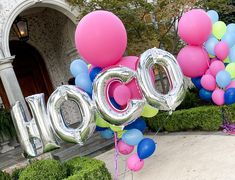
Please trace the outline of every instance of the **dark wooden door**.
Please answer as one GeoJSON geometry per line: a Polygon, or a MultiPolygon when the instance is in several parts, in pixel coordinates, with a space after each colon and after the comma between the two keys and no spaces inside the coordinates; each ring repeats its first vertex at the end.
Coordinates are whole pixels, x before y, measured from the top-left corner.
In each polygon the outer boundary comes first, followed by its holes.
{"type": "MultiPolygon", "coordinates": [[[[52,92],[53,90],[51,82],[44,62],[39,52],[33,47],[25,42],[17,41],[11,41],[10,44],[10,50],[12,55],[15,55],[15,58],[13,62],[13,67],[24,97],[39,93],[44,93],[45,95],[45,99],[47,100],[52,92]]],[[[1,96],[3,96],[4,93],[1,93],[1,96]]]]}

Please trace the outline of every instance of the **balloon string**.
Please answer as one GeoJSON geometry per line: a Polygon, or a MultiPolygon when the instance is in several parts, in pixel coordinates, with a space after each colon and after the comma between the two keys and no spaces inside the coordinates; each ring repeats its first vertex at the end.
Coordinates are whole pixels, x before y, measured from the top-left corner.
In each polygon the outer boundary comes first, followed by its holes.
{"type": "Polygon", "coordinates": [[[118,154],[117,139],[117,132],[114,132],[114,136],[115,148],[115,178],[113,179],[118,180],[118,154]]]}

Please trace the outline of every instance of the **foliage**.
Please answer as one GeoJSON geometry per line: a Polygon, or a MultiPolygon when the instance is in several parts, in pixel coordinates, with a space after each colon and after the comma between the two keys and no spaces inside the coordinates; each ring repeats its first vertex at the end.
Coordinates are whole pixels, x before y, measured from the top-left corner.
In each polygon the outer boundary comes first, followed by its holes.
{"type": "Polygon", "coordinates": [[[12,137],[16,136],[15,128],[14,127],[11,117],[10,112],[4,109],[0,111],[0,139],[3,139],[5,135],[5,137],[12,137]]]}
{"type": "Polygon", "coordinates": [[[0,180],[11,180],[10,175],[7,173],[0,170],[0,180]]]}
{"type": "Polygon", "coordinates": [[[231,122],[235,122],[234,118],[235,114],[235,106],[226,106],[222,107],[216,106],[212,105],[214,106],[205,106],[197,107],[189,109],[185,109],[176,111],[171,115],[169,115],[166,111],[165,113],[161,113],[154,117],[149,119],[146,119],[148,125],[152,130],[156,131],[160,128],[164,131],[174,132],[176,131],[197,130],[214,131],[218,130],[221,126],[223,122],[222,109],[224,112],[225,117],[226,115],[227,120],[231,122]]]}
{"type": "Polygon", "coordinates": [[[21,169],[16,169],[12,172],[11,177],[12,180],[18,180],[20,176],[20,175],[25,168],[19,168],[21,169]]]}
{"type": "Polygon", "coordinates": [[[26,167],[21,173],[19,179],[20,180],[58,180],[62,179],[66,177],[66,171],[64,167],[58,162],[60,161],[46,159],[48,160],[42,160],[33,162],[30,166],[26,167]]]}
{"type": "Polygon", "coordinates": [[[106,167],[104,162],[103,162],[99,160],[93,159],[86,157],[77,157],[73,159],[66,162],[64,165],[67,169],[67,173],[69,177],[65,180],[78,180],[76,179],[83,180],[88,180],[86,179],[93,180],[97,180],[95,179],[104,180],[111,180],[111,176],[106,167]]]}
{"type": "Polygon", "coordinates": [[[181,42],[177,34],[177,28],[175,25],[179,18],[182,14],[182,12],[194,6],[197,0],[158,0],[151,3],[144,0],[92,0],[88,1],[78,0],[67,0],[72,6],[76,6],[80,10],[81,14],[78,18],[80,19],[86,14],[92,11],[101,9],[110,11],[117,15],[123,22],[127,30],[128,36],[128,44],[127,55],[138,55],[143,52],[147,49],[151,47],[159,47],[164,48],[175,55],[180,47],[181,42]]]}

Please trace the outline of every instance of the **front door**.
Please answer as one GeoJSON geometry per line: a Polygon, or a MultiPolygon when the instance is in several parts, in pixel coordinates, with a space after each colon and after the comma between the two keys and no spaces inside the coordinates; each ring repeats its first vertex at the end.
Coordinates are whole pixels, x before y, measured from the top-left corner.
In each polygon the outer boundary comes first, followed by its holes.
{"type": "MultiPolygon", "coordinates": [[[[11,41],[10,44],[10,50],[12,55],[15,55],[15,58],[13,62],[13,67],[24,97],[39,93],[44,93],[45,95],[45,99],[47,100],[53,91],[52,85],[49,76],[44,62],[41,56],[37,50],[33,47],[25,42],[17,41],[11,41]]],[[[0,93],[0,94],[3,100],[4,101],[5,101],[3,96],[6,96],[4,92],[3,93],[0,86],[0,93]]],[[[8,106],[8,102],[4,102],[4,106],[8,106]]]]}

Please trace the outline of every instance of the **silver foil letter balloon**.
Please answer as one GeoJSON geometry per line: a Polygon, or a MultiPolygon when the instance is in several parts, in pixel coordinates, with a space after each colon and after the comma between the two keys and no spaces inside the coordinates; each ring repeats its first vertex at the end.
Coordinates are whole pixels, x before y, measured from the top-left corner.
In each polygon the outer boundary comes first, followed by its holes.
{"type": "Polygon", "coordinates": [[[138,78],[138,82],[148,103],[152,106],[153,106],[161,110],[175,110],[176,107],[181,103],[183,99],[185,94],[184,81],[184,77],[179,65],[173,55],[163,50],[157,49],[158,48],[153,48],[145,51],[140,57],[138,66],[137,71],[138,78]],[[153,67],[155,64],[159,65],[163,67],[166,73],[171,86],[171,87],[170,91],[166,94],[162,94],[156,91],[152,82],[151,77],[149,72],[153,67]]]}
{"type": "Polygon", "coordinates": [[[144,99],[140,99],[132,100],[128,103],[127,107],[123,110],[119,110],[112,106],[109,99],[107,90],[109,85],[112,81],[119,81],[124,83],[128,83],[129,82],[134,78],[136,78],[136,72],[126,67],[116,67],[109,69],[105,70],[98,75],[94,81],[93,86],[93,98],[96,104],[96,106],[101,115],[105,120],[111,124],[116,125],[126,125],[134,120],[140,116],[142,111],[145,104],[145,100],[144,99]]]}
{"type": "Polygon", "coordinates": [[[65,85],[59,87],[53,92],[48,100],[47,107],[48,113],[50,116],[51,121],[53,128],[58,136],[63,140],[67,142],[69,142],[78,143],[82,145],[86,140],[88,138],[92,135],[95,129],[95,116],[96,110],[93,102],[87,93],[86,93],[79,89],[74,86],[65,85]],[[73,128],[67,127],[64,120],[60,110],[63,102],[68,101],[66,100],[71,100],[77,103],[81,112],[83,118],[81,123],[77,128],[73,128]]]}

